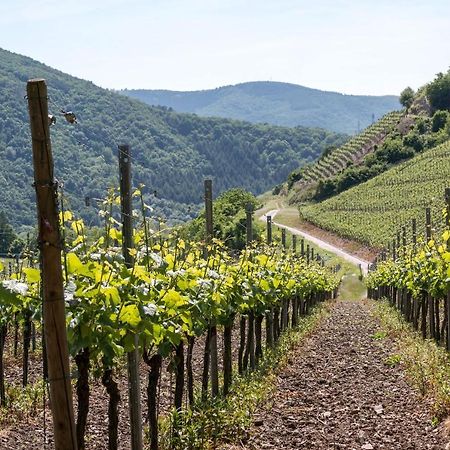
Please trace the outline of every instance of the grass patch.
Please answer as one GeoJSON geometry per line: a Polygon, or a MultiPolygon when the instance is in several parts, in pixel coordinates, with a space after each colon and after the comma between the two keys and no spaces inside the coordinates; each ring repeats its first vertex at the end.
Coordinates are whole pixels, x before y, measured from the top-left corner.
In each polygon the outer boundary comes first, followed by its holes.
{"type": "Polygon", "coordinates": [[[256,197],[262,206],[254,212],[255,221],[260,219],[258,218],[265,214],[269,211],[282,208],[284,205],[284,200],[281,196],[272,194],[270,191],[267,192],[256,197]]]}
{"type": "Polygon", "coordinates": [[[343,276],[341,284],[339,290],[339,298],[347,300],[360,300],[367,297],[367,289],[364,283],[356,273],[348,274],[343,276]]]}
{"type": "Polygon", "coordinates": [[[291,351],[297,346],[314,330],[322,319],[329,314],[329,302],[318,305],[309,316],[301,318],[299,326],[283,333],[274,349],[266,352],[258,370],[241,377],[235,376],[231,392],[226,398],[210,399],[204,403],[200,401],[193,407],[180,412],[173,411],[170,416],[161,421],[161,450],[167,450],[189,449],[202,450],[213,449],[222,444],[244,441],[248,438],[248,434],[253,422],[253,414],[262,407],[276,387],[276,374],[287,365],[291,351]]]}
{"type": "Polygon", "coordinates": [[[371,337],[375,340],[381,340],[386,338],[387,336],[387,332],[385,331],[378,331],[371,337]]]}
{"type": "Polygon", "coordinates": [[[402,358],[400,354],[394,354],[392,355],[391,355],[385,359],[384,364],[392,368],[397,366],[398,365],[399,365],[402,360],[402,358]]]}
{"type": "Polygon", "coordinates": [[[421,394],[432,402],[432,413],[436,420],[441,420],[450,414],[450,358],[445,349],[438,347],[433,340],[423,340],[420,334],[414,330],[403,318],[400,313],[386,302],[377,302],[375,307],[374,314],[381,322],[382,332],[386,332],[396,343],[398,347],[398,353],[390,357],[391,362],[396,364],[400,363],[405,370],[409,381],[421,394]]]}
{"type": "Polygon", "coordinates": [[[21,385],[6,384],[6,396],[7,402],[6,406],[0,408],[0,425],[3,426],[10,425],[27,417],[36,415],[38,410],[42,407],[45,387],[43,381],[40,380],[32,384],[28,384],[24,389],[21,385]]]}

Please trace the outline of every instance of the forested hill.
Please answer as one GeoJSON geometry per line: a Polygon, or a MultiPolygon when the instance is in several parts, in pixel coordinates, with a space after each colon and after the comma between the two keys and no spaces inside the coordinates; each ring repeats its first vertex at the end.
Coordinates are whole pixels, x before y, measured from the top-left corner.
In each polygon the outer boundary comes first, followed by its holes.
{"type": "Polygon", "coordinates": [[[228,86],[210,90],[184,92],[164,90],[123,90],[122,93],[151,105],[161,105],[170,107],[177,111],[195,113],[201,116],[214,116],[245,120],[255,123],[267,123],[285,126],[298,126],[319,127],[338,132],[353,134],[369,125],[373,120],[373,115],[376,120],[388,112],[399,109],[398,96],[368,96],[346,95],[334,92],[321,91],[293,84],[277,82],[249,82],[232,86],[228,86]]]}
{"type": "Polygon", "coordinates": [[[27,79],[41,77],[47,79],[50,112],[58,118],[51,130],[57,177],[64,182],[65,190],[71,207],[93,220],[95,213],[94,207],[84,207],[84,196],[102,197],[109,186],[118,184],[117,169],[117,144],[129,143],[133,153],[134,184],[144,183],[149,191],[157,191],[158,198],[151,199],[156,208],[155,214],[174,219],[187,219],[189,208],[202,202],[202,187],[204,177],[213,177],[215,194],[235,186],[243,187],[257,194],[284,180],[291,170],[319,156],[326,146],[339,144],[345,140],[345,136],[318,129],[292,128],[253,124],[231,120],[200,118],[194,115],[176,113],[163,108],[156,108],[96,86],[90,82],[75,78],[28,58],[0,49],[0,207],[14,225],[25,225],[34,223],[35,210],[32,183],[31,144],[25,95],[27,79]],[[69,125],[60,113],[61,109],[73,111],[77,116],[79,124],[69,125]]]}

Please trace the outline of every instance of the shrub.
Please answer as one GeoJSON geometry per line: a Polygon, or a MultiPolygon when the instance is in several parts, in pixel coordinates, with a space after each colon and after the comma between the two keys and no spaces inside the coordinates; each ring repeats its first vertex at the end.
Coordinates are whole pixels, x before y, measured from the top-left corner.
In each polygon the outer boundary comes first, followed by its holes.
{"type": "Polygon", "coordinates": [[[399,102],[400,100],[401,105],[408,109],[410,108],[414,100],[414,95],[415,95],[414,91],[411,87],[407,87],[401,92],[399,102]]]}

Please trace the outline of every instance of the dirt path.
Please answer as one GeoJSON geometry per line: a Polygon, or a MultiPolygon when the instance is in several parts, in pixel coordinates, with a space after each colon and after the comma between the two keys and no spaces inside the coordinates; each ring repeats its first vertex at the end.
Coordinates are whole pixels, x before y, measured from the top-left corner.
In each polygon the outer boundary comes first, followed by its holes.
{"type": "Polygon", "coordinates": [[[334,245],[308,233],[302,230],[279,223],[274,220],[275,216],[279,213],[280,209],[275,209],[270,211],[269,211],[260,217],[260,220],[265,221],[267,216],[271,216],[273,224],[279,227],[287,229],[290,233],[302,236],[319,247],[323,249],[334,253],[345,260],[349,262],[358,266],[360,265],[362,270],[364,274],[367,274],[370,262],[357,257],[349,253],[334,245]]]}
{"type": "Polygon", "coordinates": [[[277,390],[266,410],[257,417],[248,442],[240,448],[288,450],[292,449],[325,450],[331,449],[394,450],[405,450],[446,449],[446,444],[439,431],[432,428],[430,414],[426,406],[407,383],[400,368],[386,364],[386,359],[395,352],[394,344],[388,339],[373,339],[377,329],[377,323],[370,313],[373,301],[340,301],[333,306],[330,315],[313,335],[291,358],[289,367],[279,375],[277,390]]]}

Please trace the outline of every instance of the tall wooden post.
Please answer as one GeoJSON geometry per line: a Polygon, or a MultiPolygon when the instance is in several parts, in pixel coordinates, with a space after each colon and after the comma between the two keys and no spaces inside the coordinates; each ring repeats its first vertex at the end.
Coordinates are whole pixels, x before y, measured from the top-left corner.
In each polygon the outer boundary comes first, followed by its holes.
{"type": "Polygon", "coordinates": [[[32,142],[34,173],[34,184],[36,192],[39,243],[42,263],[43,320],[49,379],[51,407],[53,420],[55,450],[76,450],[77,446],[71,386],[64,297],[63,278],[61,260],[61,240],[58,216],[57,182],[55,180],[48,119],[47,87],[44,79],[34,79],[27,82],[27,95],[30,119],[32,142]]]}
{"type": "Polygon", "coordinates": [[[206,240],[209,245],[212,241],[213,237],[213,216],[212,193],[212,180],[207,178],[204,182],[205,205],[206,227],[206,240]]]}
{"type": "MultiPolygon", "coordinates": [[[[447,326],[446,327],[446,347],[447,351],[450,351],[450,287],[447,292],[446,303],[445,305],[446,309],[447,326]]],[[[445,191],[446,213],[446,228],[450,230],[450,188],[446,188],[445,191]]],[[[447,242],[447,251],[450,251],[450,238],[447,242]]]]}
{"type": "MultiPolygon", "coordinates": [[[[122,228],[123,238],[123,255],[125,260],[125,264],[129,269],[134,265],[134,259],[130,252],[133,247],[132,201],[131,174],[131,157],[129,145],[119,145],[120,196],[121,202],[122,228]]],[[[128,371],[128,387],[130,416],[131,434],[131,450],[142,450],[142,421],[140,395],[139,360],[138,335],[134,334],[134,343],[135,349],[127,353],[128,371]]]]}
{"type": "Polygon", "coordinates": [[[416,249],[417,239],[417,222],[415,218],[413,219],[412,220],[412,239],[413,247],[414,251],[416,249]]]}
{"type": "Polygon", "coordinates": [[[309,244],[307,244],[306,249],[306,256],[307,262],[309,265],[310,259],[310,248],[309,244]]]}
{"type": "MultiPolygon", "coordinates": [[[[210,323],[210,342],[209,342],[211,378],[211,393],[213,397],[217,397],[219,393],[218,358],[217,337],[217,327],[215,323],[210,323]]],[[[212,180],[208,179],[204,180],[205,200],[206,228],[206,240],[209,245],[212,241],[213,237],[213,205],[212,201],[213,197],[212,188],[212,180]]]]}
{"type": "Polygon", "coordinates": [[[301,256],[304,257],[305,255],[305,241],[303,238],[301,241],[301,256]]]}
{"type": "Polygon", "coordinates": [[[248,246],[253,240],[253,231],[252,227],[253,227],[252,223],[253,209],[253,205],[249,202],[246,206],[246,242],[248,246]]]}
{"type": "Polygon", "coordinates": [[[432,236],[431,223],[431,208],[427,207],[429,208],[426,208],[426,237],[428,243],[430,241],[432,236]]]}
{"type": "Polygon", "coordinates": [[[294,235],[293,233],[292,238],[292,248],[294,255],[297,251],[297,235],[294,235]]]}
{"type": "MultiPolygon", "coordinates": [[[[450,227],[450,188],[446,188],[445,191],[446,210],[446,226],[449,227],[450,227]]],[[[448,245],[450,245],[450,242],[448,242],[448,245]]]]}
{"type": "Polygon", "coordinates": [[[402,228],[402,246],[403,256],[407,255],[406,254],[407,237],[406,232],[406,228],[404,225],[402,228]]]}
{"type": "Polygon", "coordinates": [[[281,230],[281,241],[283,249],[286,249],[286,230],[287,229],[283,228],[281,230]]]}
{"type": "Polygon", "coordinates": [[[267,228],[267,243],[270,244],[272,243],[272,218],[271,216],[267,216],[267,220],[266,224],[267,228]]]}

